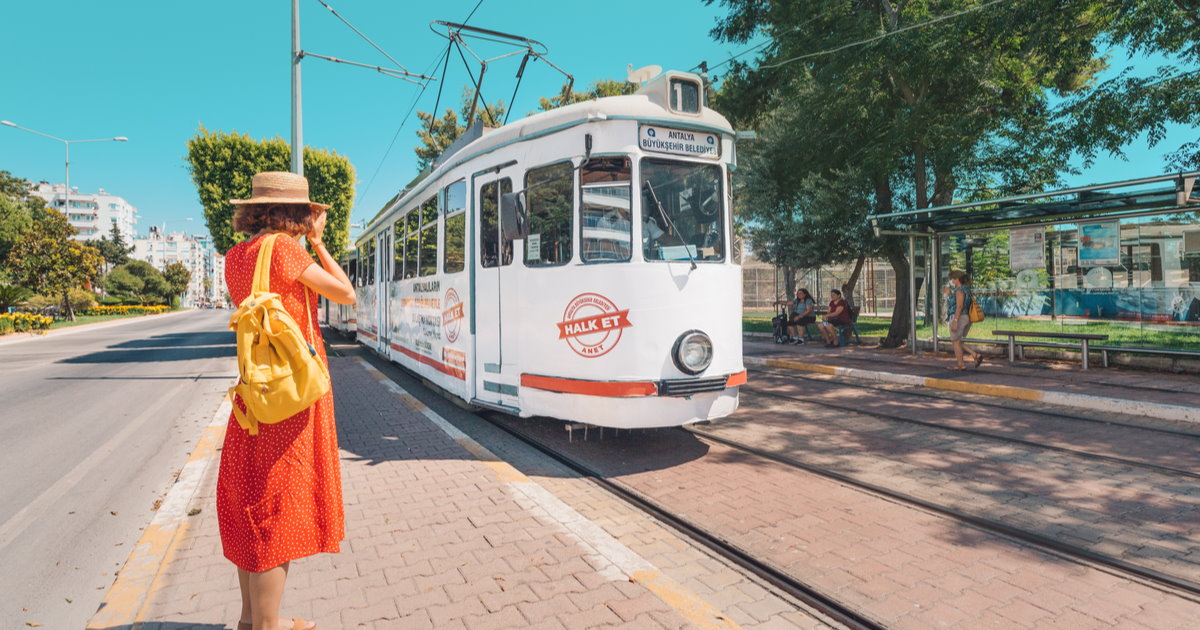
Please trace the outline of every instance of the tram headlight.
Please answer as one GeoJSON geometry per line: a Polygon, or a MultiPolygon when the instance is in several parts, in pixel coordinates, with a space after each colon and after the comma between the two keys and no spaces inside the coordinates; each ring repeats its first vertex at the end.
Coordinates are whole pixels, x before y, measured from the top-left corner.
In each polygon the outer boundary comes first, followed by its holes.
{"type": "Polygon", "coordinates": [[[713,356],[713,345],[710,338],[704,332],[697,330],[690,330],[681,335],[675,343],[672,352],[672,359],[680,371],[692,375],[699,374],[710,366],[713,356]]]}

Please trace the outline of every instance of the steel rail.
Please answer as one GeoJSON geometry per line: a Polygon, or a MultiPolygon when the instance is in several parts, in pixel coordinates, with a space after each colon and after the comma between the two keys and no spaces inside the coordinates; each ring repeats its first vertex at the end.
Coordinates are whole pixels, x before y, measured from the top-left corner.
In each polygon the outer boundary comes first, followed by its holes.
{"type": "Polygon", "coordinates": [[[641,511],[646,513],[792,597],[815,609],[835,621],[855,630],[883,630],[885,626],[811,586],[757,558],[715,534],[709,532],[622,485],[609,480],[600,472],[559,452],[552,447],[511,427],[496,417],[504,414],[486,412],[478,415],[489,423],[561,464],[641,511]]]}
{"type": "Polygon", "coordinates": [[[742,385],[743,391],[750,391],[763,395],[816,405],[896,422],[905,423],[995,440],[999,440],[1049,451],[1060,452],[1111,463],[1140,468],[1163,474],[1200,478],[1200,473],[1150,463],[1142,462],[1065,447],[1051,445],[1024,439],[978,430],[950,426],[938,423],[904,417],[899,415],[867,410],[857,406],[844,405],[813,399],[787,395],[754,388],[742,385]]]}
{"type": "Polygon", "coordinates": [[[1200,596],[1200,583],[1058,541],[1049,537],[1015,527],[996,521],[976,516],[903,493],[741,443],[692,427],[684,427],[691,433],[703,439],[809,472],[857,489],[908,505],[970,525],[980,530],[1018,540],[1058,556],[1104,567],[1119,574],[1132,575],[1146,582],[1177,592],[1183,592],[1193,598],[1200,596]]]}
{"type": "MultiPolygon", "coordinates": [[[[841,385],[854,388],[903,394],[910,396],[950,401],[1007,410],[1028,411],[1055,418],[1130,428],[1151,432],[1200,439],[1200,432],[1195,432],[1142,425],[1060,412],[1033,409],[977,400],[967,400],[931,392],[915,391],[908,389],[887,389],[867,384],[850,382],[845,380],[831,380],[790,372],[781,372],[767,368],[758,368],[754,372],[775,375],[781,378],[798,377],[811,382],[841,385]]],[[[1150,390],[1163,391],[1162,388],[1154,388],[1142,386],[1129,386],[1150,390]]],[[[896,383],[886,383],[890,385],[904,387],[904,385],[896,383]]],[[[848,378],[834,376],[835,379],[848,378]]]]}

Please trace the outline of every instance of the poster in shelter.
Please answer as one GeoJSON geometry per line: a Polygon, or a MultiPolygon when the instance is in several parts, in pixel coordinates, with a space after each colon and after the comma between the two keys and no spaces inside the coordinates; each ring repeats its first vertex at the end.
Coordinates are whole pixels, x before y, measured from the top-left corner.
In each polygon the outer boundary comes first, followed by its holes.
{"type": "Polygon", "coordinates": [[[1010,250],[1009,254],[1010,268],[1015,271],[1027,269],[1041,269],[1045,267],[1045,227],[1034,227],[1032,228],[1014,228],[1009,230],[1010,242],[1010,250]]]}
{"type": "Polygon", "coordinates": [[[1084,267],[1109,266],[1115,266],[1120,264],[1120,230],[1118,221],[1103,221],[1105,222],[1081,223],[1078,227],[1078,249],[1079,266],[1084,267]]]}

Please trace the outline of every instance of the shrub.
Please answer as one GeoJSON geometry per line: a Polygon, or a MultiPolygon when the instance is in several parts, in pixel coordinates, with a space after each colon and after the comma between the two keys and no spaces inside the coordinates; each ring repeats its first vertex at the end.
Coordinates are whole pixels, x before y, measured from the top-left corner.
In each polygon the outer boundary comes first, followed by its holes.
{"type": "Polygon", "coordinates": [[[33,330],[47,330],[54,321],[51,317],[30,313],[6,313],[0,315],[0,334],[4,334],[8,332],[25,332],[33,330]]]}
{"type": "MultiPolygon", "coordinates": [[[[60,295],[50,295],[38,294],[28,298],[24,305],[25,310],[38,312],[42,314],[58,314],[61,310],[62,303],[60,295]]],[[[68,293],[68,298],[74,311],[79,312],[90,308],[96,304],[96,296],[92,293],[81,288],[71,288],[68,293]]]]}
{"type": "Polygon", "coordinates": [[[80,313],[83,315],[134,315],[155,314],[165,312],[171,310],[169,306],[161,305],[99,305],[86,309],[80,313]]]}

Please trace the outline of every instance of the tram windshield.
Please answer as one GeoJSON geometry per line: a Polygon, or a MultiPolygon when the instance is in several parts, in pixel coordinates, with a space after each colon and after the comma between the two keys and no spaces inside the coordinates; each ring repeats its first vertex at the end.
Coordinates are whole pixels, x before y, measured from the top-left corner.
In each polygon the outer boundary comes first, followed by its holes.
{"type": "Polygon", "coordinates": [[[631,170],[629,157],[601,157],[590,159],[580,170],[581,206],[582,259],[585,263],[630,261],[631,256],[631,170]]]}
{"type": "Polygon", "coordinates": [[[642,180],[642,241],[645,260],[669,260],[724,261],[726,252],[720,166],[713,164],[700,164],[647,158],[640,161],[642,180]]]}

